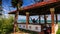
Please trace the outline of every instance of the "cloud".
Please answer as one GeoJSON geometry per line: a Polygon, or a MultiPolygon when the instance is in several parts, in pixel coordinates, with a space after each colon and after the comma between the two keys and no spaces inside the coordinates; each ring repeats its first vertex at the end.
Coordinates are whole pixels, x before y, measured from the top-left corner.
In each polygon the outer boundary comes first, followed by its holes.
{"type": "Polygon", "coordinates": [[[3,8],[3,13],[6,14],[9,12],[8,10],[4,9],[3,8]]]}

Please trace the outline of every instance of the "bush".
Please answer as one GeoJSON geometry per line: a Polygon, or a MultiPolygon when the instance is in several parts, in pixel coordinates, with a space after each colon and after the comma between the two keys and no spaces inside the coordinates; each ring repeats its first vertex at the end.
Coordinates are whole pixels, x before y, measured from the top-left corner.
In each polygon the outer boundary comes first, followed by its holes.
{"type": "Polygon", "coordinates": [[[58,28],[59,26],[57,33],[55,34],[60,34],[60,23],[57,24],[59,25],[58,28]]]}
{"type": "Polygon", "coordinates": [[[7,18],[6,17],[2,18],[4,17],[0,18],[0,34],[5,34],[9,33],[13,31],[13,23],[12,25],[13,21],[13,17],[11,16],[7,18]]]}

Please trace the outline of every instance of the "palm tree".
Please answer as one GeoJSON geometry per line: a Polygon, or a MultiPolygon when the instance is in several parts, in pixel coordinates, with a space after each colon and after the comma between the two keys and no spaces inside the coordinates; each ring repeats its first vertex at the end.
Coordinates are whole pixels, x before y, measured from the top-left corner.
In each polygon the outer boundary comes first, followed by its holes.
{"type": "Polygon", "coordinates": [[[18,7],[18,3],[20,8],[21,7],[23,2],[21,1],[23,0],[13,0],[11,1],[12,3],[13,8],[14,7],[18,7]]]}
{"type": "Polygon", "coordinates": [[[0,4],[2,4],[2,0],[0,0],[0,4]]]}
{"type": "Polygon", "coordinates": [[[14,24],[14,32],[16,32],[17,22],[17,20],[20,8],[21,8],[23,2],[21,1],[23,0],[12,0],[11,2],[13,7],[15,8],[16,6],[17,10],[15,15],[14,24]]]}
{"type": "Polygon", "coordinates": [[[0,15],[2,15],[2,0],[0,0],[0,15]]]}
{"type": "Polygon", "coordinates": [[[36,2],[34,3],[42,2],[44,0],[33,0],[36,2]]]}

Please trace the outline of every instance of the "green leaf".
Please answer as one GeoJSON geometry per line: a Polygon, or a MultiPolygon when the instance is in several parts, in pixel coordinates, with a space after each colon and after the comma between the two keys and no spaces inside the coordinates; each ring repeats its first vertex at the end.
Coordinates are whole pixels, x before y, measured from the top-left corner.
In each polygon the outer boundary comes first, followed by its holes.
{"type": "Polygon", "coordinates": [[[22,0],[12,0],[11,2],[13,7],[17,7],[18,2],[19,3],[21,7],[23,2],[22,0]]]}

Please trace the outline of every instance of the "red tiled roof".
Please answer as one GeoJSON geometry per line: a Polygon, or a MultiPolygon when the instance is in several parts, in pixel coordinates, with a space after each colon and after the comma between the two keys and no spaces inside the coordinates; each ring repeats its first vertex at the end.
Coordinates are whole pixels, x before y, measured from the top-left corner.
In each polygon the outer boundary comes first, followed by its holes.
{"type": "MultiPolygon", "coordinates": [[[[37,7],[44,5],[55,2],[57,1],[50,1],[48,2],[40,2],[29,6],[23,7],[23,11],[24,10],[32,8],[37,7]]],[[[13,12],[15,12],[14,10],[13,12]]]]}
{"type": "MultiPolygon", "coordinates": [[[[23,10],[33,9],[32,8],[44,6],[44,5],[56,2],[59,2],[55,0],[51,0],[53,1],[44,2],[40,2],[29,6],[23,7],[23,10]]],[[[12,12],[9,12],[10,14],[16,12],[16,10],[12,12]]]]}
{"type": "Polygon", "coordinates": [[[55,0],[51,0],[53,1],[44,2],[40,2],[29,6],[23,7],[23,10],[32,9],[30,8],[38,7],[48,4],[55,2],[58,2],[55,0]]]}

